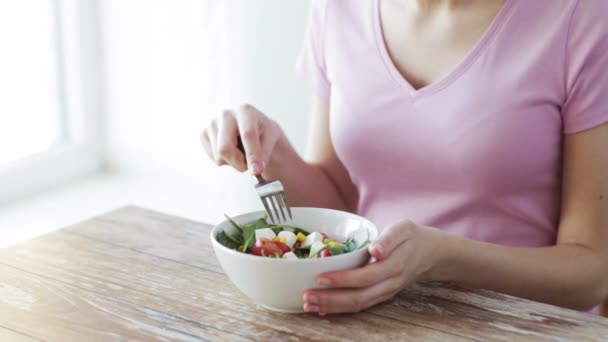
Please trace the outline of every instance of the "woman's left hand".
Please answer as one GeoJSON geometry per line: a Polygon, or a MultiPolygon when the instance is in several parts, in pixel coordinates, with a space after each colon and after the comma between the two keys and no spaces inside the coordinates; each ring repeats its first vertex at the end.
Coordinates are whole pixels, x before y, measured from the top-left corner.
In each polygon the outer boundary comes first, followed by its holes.
{"type": "Polygon", "coordinates": [[[442,249],[441,244],[445,234],[437,229],[419,226],[409,221],[403,221],[386,228],[377,239],[368,247],[369,253],[377,260],[360,268],[321,274],[317,279],[317,283],[321,286],[327,286],[331,288],[306,290],[304,294],[304,311],[309,312],[317,312],[321,315],[333,313],[358,312],[391,298],[412,281],[428,279],[428,275],[439,260],[442,249]]]}

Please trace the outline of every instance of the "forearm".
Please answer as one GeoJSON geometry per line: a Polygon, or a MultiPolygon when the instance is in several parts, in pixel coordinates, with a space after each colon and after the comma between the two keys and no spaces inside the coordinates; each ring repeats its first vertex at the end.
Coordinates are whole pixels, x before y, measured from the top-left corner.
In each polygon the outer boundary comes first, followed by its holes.
{"type": "Polygon", "coordinates": [[[429,278],[433,280],[445,280],[456,281],[472,287],[483,288],[573,309],[586,310],[598,305],[606,296],[606,276],[608,272],[605,257],[601,257],[594,251],[579,245],[565,244],[541,248],[512,248],[450,236],[446,236],[442,244],[440,260],[435,268],[430,271],[429,278]]]}
{"type": "Polygon", "coordinates": [[[318,207],[342,210],[349,210],[336,185],[320,166],[312,164],[304,160],[295,150],[284,135],[277,144],[273,153],[273,157],[268,164],[263,176],[268,179],[277,179],[281,181],[288,195],[289,205],[294,207],[299,206],[318,207]]]}

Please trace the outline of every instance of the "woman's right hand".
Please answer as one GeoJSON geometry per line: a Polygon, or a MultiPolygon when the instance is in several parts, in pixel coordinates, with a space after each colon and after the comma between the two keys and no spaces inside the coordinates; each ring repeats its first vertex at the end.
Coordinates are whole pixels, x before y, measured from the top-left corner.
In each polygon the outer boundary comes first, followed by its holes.
{"type": "Polygon", "coordinates": [[[218,165],[229,165],[241,172],[248,170],[255,175],[261,174],[270,162],[272,153],[283,133],[279,125],[254,107],[245,103],[237,109],[231,110],[224,110],[220,116],[212,120],[208,127],[202,132],[201,141],[208,156],[218,165]],[[237,139],[240,135],[245,150],[247,163],[243,154],[237,147],[237,139]]]}

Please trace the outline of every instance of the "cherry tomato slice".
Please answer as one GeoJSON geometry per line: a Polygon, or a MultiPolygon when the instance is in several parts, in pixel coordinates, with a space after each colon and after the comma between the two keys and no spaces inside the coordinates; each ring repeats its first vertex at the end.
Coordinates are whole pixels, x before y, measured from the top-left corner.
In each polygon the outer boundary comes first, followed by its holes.
{"type": "Polygon", "coordinates": [[[327,248],[323,249],[319,254],[319,257],[323,258],[326,257],[332,256],[331,251],[328,249],[327,248]]]}
{"type": "Polygon", "coordinates": [[[274,244],[282,251],[281,256],[285,253],[292,251],[291,250],[291,248],[287,245],[286,244],[279,241],[273,241],[274,244]]]}
{"type": "Polygon", "coordinates": [[[273,242],[267,242],[263,244],[262,248],[264,252],[265,255],[271,257],[275,257],[276,255],[281,256],[283,254],[281,249],[273,242]]]}
{"type": "Polygon", "coordinates": [[[256,242],[252,247],[252,254],[259,256],[262,256],[262,252],[264,243],[269,240],[266,239],[262,239],[257,241],[256,242]]]}
{"type": "Polygon", "coordinates": [[[262,240],[260,244],[260,255],[271,257],[281,257],[285,253],[292,250],[285,244],[280,242],[281,241],[262,240]]]}
{"type": "Polygon", "coordinates": [[[279,241],[274,241],[264,238],[259,239],[252,247],[252,254],[259,256],[274,257],[279,256],[280,258],[284,254],[291,251],[291,248],[286,244],[279,241]]]}

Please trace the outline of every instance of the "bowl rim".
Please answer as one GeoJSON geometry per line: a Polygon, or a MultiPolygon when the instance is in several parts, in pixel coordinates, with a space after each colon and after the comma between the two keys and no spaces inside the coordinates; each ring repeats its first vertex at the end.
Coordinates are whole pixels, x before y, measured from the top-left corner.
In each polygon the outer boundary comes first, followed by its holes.
{"type": "MultiPolygon", "coordinates": [[[[319,258],[293,259],[272,258],[268,257],[262,257],[234,250],[223,245],[218,241],[216,237],[219,226],[229,220],[225,219],[214,226],[210,232],[210,238],[213,246],[217,246],[230,254],[253,259],[263,262],[299,263],[308,262],[308,263],[321,262],[329,259],[336,260],[358,254],[365,253],[369,254],[368,248],[359,248],[351,252],[331,257],[332,258],[319,258]]],[[[312,207],[291,207],[292,210],[296,208],[301,209],[311,209],[338,212],[342,214],[347,214],[355,217],[368,224],[375,232],[376,237],[366,246],[369,247],[373,241],[377,239],[379,233],[377,227],[369,220],[359,215],[352,213],[335,209],[312,207]]],[[[256,211],[253,211],[240,214],[234,217],[257,214],[263,215],[266,212],[263,210],[256,211]]]]}

